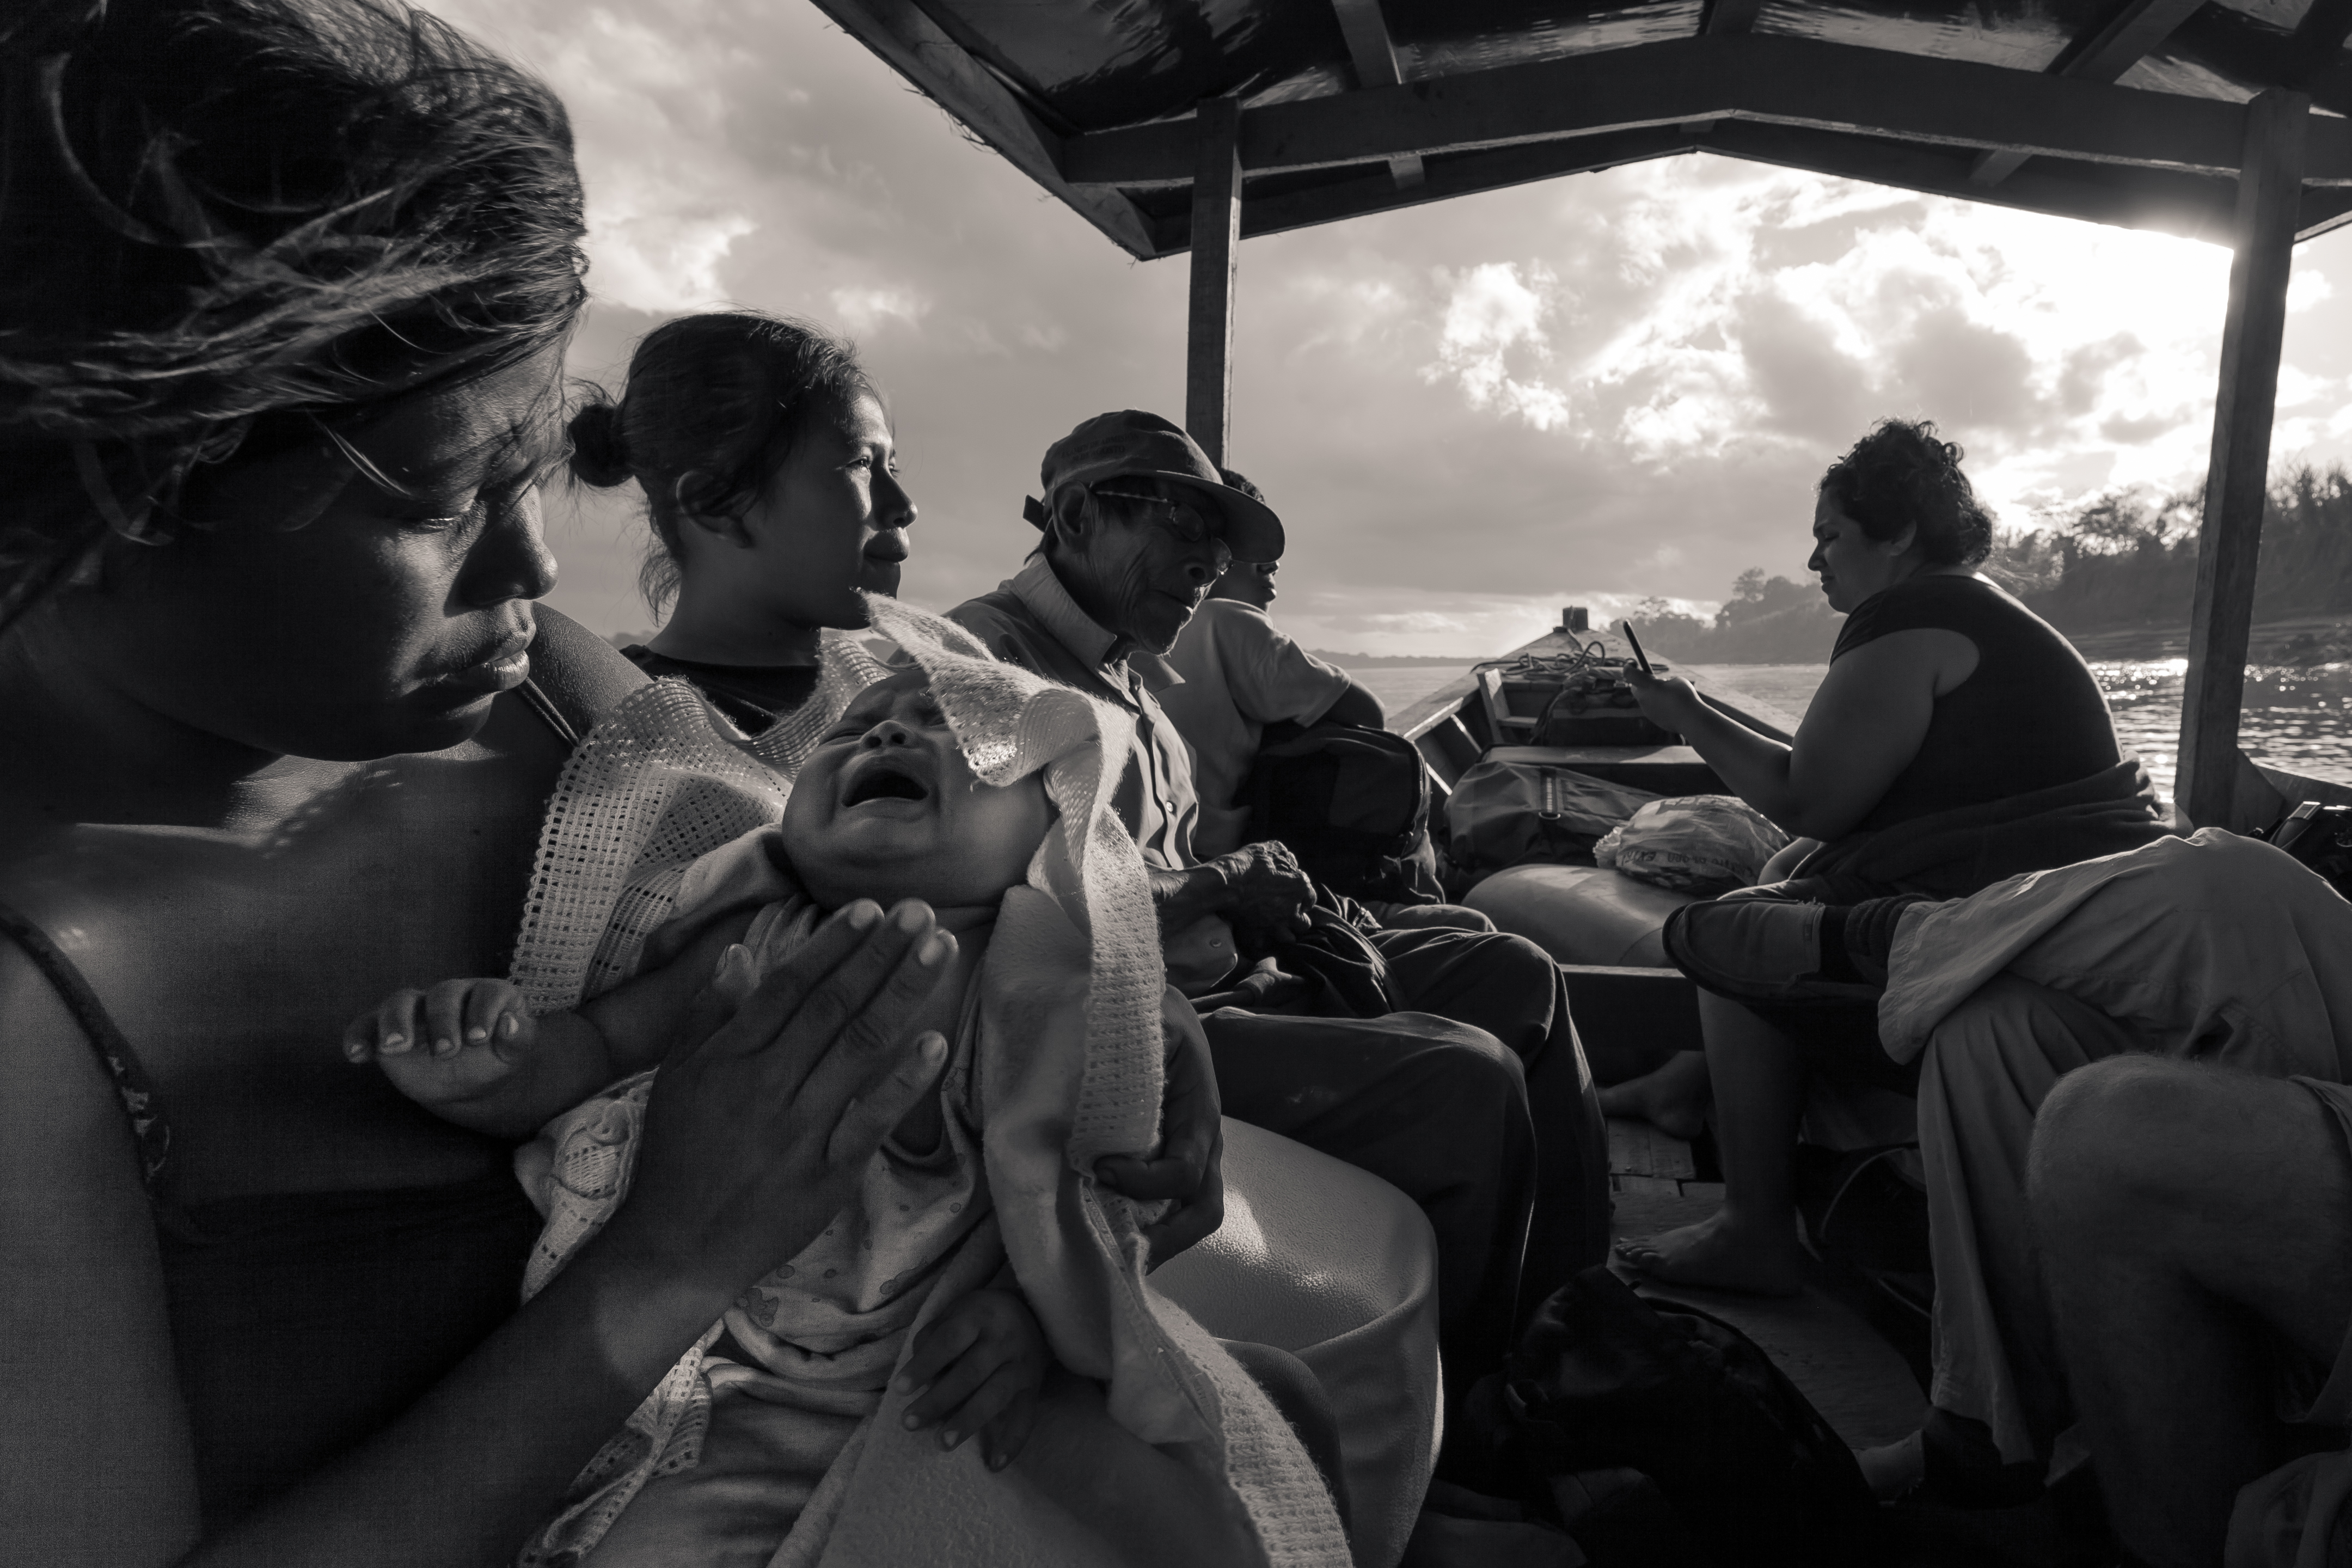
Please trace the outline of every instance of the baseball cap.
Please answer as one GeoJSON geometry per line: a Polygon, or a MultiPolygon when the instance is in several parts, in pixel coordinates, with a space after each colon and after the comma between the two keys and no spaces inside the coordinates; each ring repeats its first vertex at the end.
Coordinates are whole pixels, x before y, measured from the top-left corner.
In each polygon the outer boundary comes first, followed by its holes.
{"type": "MultiPolygon", "coordinates": [[[[1048,498],[1066,485],[1090,486],[1102,480],[1123,477],[1153,478],[1197,489],[1224,521],[1223,539],[1236,561],[1268,562],[1279,559],[1285,546],[1285,534],[1277,515],[1268,506],[1223,483],[1216,466],[1181,427],[1161,416],[1143,411],[1123,410],[1088,418],[1048,448],[1041,467],[1041,481],[1048,498]]],[[[1045,505],[1032,498],[1024,502],[1024,517],[1042,531],[1049,515],[1045,505]]]]}

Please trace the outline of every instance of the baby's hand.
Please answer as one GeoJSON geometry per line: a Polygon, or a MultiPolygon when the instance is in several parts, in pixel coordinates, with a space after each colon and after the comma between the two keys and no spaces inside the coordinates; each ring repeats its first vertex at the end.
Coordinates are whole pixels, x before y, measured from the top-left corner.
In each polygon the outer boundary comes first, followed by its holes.
{"type": "Polygon", "coordinates": [[[898,1393],[919,1394],[907,1409],[903,1421],[908,1430],[919,1431],[945,1418],[940,1447],[951,1450],[976,1430],[984,1434],[983,1457],[990,1470],[1001,1470],[1019,1454],[1034,1426],[1048,1356],[1041,1329],[1026,1303],[1015,1290],[992,1288],[972,1292],[950,1307],[919,1334],[909,1359],[893,1384],[898,1393]]]}
{"type": "Polygon", "coordinates": [[[402,1093],[429,1108],[477,1099],[506,1080],[536,1041],[537,1027],[516,987],[503,980],[482,978],[443,981],[427,991],[402,989],[348,1026],[343,1042],[344,1056],[355,1064],[375,1059],[402,1093]]]}

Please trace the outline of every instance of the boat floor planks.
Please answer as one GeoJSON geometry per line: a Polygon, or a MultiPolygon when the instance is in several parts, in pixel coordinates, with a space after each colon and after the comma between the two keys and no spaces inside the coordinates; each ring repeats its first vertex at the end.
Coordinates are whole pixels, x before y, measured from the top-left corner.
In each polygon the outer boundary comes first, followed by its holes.
{"type": "MultiPolygon", "coordinates": [[[[1851,1447],[1870,1447],[1897,1441],[1918,1428],[1927,1413],[1925,1396],[1906,1361],[1852,1309],[1832,1297],[1821,1282],[1811,1282],[1794,1298],[1770,1298],[1664,1284],[1616,1265],[1616,1272],[1649,1297],[1687,1303],[1737,1326],[1769,1355],[1851,1447]]],[[[1717,1209],[1720,1196],[1621,1189],[1614,1197],[1613,1237],[1643,1237],[1704,1219],[1717,1209]]]]}
{"type": "MultiPolygon", "coordinates": [[[[1921,1386],[1904,1357],[1835,1291],[1835,1281],[1819,1266],[1799,1297],[1774,1299],[1662,1284],[1612,1263],[1612,1269],[1648,1297],[1696,1307],[1736,1326],[1766,1352],[1850,1447],[1869,1447],[1896,1441],[1918,1428],[1928,1409],[1921,1386]]],[[[1908,1503],[1891,1510],[1895,1553],[1887,1568],[2090,1568],[2083,1531],[2067,1527],[2061,1504],[2047,1500],[2018,1509],[1960,1510],[1908,1503]]],[[[1706,1218],[1720,1202],[1722,1186],[1690,1178],[1696,1167],[1689,1145],[1640,1121],[1610,1119],[1612,1238],[1645,1237],[1706,1218]]]]}

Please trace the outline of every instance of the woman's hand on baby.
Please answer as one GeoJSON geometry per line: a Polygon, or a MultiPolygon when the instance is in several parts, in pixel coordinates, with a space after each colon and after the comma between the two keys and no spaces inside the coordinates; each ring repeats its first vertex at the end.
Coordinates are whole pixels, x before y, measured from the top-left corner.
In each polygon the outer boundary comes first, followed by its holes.
{"type": "Polygon", "coordinates": [[[939,1436],[941,1448],[952,1449],[976,1432],[983,1437],[982,1456],[990,1470],[1001,1470],[1018,1455],[1033,1430],[1048,1356],[1042,1331],[1033,1312],[1016,1290],[992,1288],[974,1291],[955,1302],[917,1334],[909,1358],[893,1383],[897,1393],[915,1395],[902,1417],[907,1430],[920,1431],[945,1421],[939,1436]]]}
{"type": "Polygon", "coordinates": [[[445,980],[425,990],[404,987],[348,1026],[343,1039],[344,1056],[354,1064],[376,1060],[401,1092],[427,1108],[476,1099],[509,1079],[537,1041],[537,1026],[516,986],[498,978],[445,980]]]}
{"type": "Polygon", "coordinates": [[[856,900],[835,912],[795,953],[747,994],[748,957],[733,950],[711,985],[732,1013],[700,1038],[683,1038],[664,1060],[654,1082],[631,1193],[598,1242],[636,1260],[652,1277],[688,1280],[729,1298],[803,1248],[848,1202],[874,1151],[935,1081],[946,1058],[947,1043],[937,1032],[914,1033],[922,1008],[949,970],[957,945],[924,904],[909,900],[886,913],[871,900],[856,900]]]}

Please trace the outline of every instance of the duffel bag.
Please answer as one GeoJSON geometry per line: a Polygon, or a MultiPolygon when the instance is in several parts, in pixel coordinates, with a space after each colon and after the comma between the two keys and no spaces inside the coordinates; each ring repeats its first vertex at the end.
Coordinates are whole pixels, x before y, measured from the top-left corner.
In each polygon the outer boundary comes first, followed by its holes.
{"type": "Polygon", "coordinates": [[[1447,804],[1448,850],[1455,867],[1479,874],[1532,861],[1589,860],[1595,844],[1645,804],[1661,798],[1653,793],[1610,783],[1565,768],[1520,762],[1490,760],[1475,764],[1463,774],[1447,804]]]}

